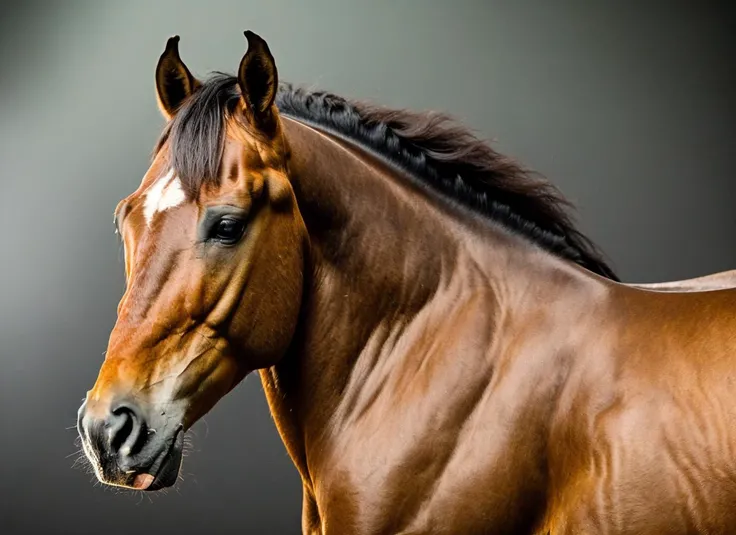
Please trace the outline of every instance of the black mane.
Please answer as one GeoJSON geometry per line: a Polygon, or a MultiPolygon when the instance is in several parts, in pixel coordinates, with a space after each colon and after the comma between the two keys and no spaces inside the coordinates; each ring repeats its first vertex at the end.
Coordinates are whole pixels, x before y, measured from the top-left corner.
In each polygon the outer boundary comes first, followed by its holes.
{"type": "MultiPolygon", "coordinates": [[[[276,99],[280,113],[326,129],[363,146],[453,199],[523,235],[550,252],[574,262],[600,275],[615,280],[619,280],[594,244],[575,228],[570,213],[572,206],[552,184],[519,166],[515,161],[498,153],[487,144],[445,115],[436,113],[420,113],[369,106],[325,92],[312,92],[281,83],[276,99]]],[[[225,117],[233,112],[240,96],[236,77],[218,74],[205,82],[185,103],[163,133],[157,150],[168,137],[173,165],[189,193],[197,192],[204,181],[217,180],[223,147],[225,117]]]]}

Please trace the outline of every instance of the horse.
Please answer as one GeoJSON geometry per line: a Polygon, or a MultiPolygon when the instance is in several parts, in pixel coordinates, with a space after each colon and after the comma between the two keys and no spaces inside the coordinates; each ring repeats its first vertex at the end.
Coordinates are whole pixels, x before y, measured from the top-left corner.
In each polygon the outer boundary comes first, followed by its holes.
{"type": "Polygon", "coordinates": [[[98,479],[108,485],[154,492],[176,483],[185,432],[249,374],[258,372],[276,427],[303,484],[302,529],[304,534],[659,533],[727,533],[736,529],[736,294],[734,272],[664,284],[625,284],[596,245],[575,227],[572,206],[552,183],[497,151],[447,115],[386,108],[280,82],[274,58],[264,38],[246,30],[247,49],[234,76],[216,72],[202,80],[194,76],[179,56],[179,36],[170,37],[155,69],[156,100],[166,122],[140,187],[116,206],[115,225],[124,245],[126,286],[97,379],[78,411],[78,433],[98,479]]]}

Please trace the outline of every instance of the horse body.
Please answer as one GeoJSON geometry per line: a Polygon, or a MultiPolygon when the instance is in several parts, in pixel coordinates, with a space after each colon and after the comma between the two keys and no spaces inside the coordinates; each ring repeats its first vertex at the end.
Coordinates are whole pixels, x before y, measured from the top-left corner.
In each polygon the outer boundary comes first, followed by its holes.
{"type": "Polygon", "coordinates": [[[578,374],[569,375],[567,388],[557,403],[559,411],[550,441],[560,453],[550,455],[551,472],[562,476],[553,485],[554,491],[547,517],[551,532],[664,533],[728,533],[736,523],[733,506],[736,495],[734,453],[736,430],[730,408],[736,400],[732,384],[735,350],[733,337],[736,291],[654,295],[615,285],[606,312],[600,319],[615,329],[605,345],[605,351],[579,354],[578,374]],[[568,452],[559,451],[562,444],[568,448],[568,452]]]}
{"type": "Polygon", "coordinates": [[[127,287],[98,379],[79,412],[79,433],[101,482],[151,491],[172,484],[179,470],[182,434],[248,373],[258,370],[274,421],[304,484],[302,531],[315,534],[354,533],[727,533],[736,523],[734,380],[736,290],[692,291],[724,284],[729,275],[662,286],[622,284],[558,209],[554,193],[530,182],[511,163],[470,139],[439,129],[436,120],[411,125],[397,112],[359,112],[335,96],[284,92],[276,110],[277,71],[265,41],[247,33],[250,46],[236,78],[198,82],[181,62],[175,40],[170,40],[157,68],[158,101],[168,124],[141,188],[119,204],[115,214],[125,242],[127,287]],[[360,133],[353,138],[324,117],[336,117],[360,133]],[[381,154],[372,144],[377,138],[395,150],[381,154]],[[482,193],[471,197],[451,193],[474,187],[482,193]],[[435,184],[419,174],[422,165],[435,184]]]}
{"type": "MultiPolygon", "coordinates": [[[[391,243],[435,244],[425,255],[406,250],[423,268],[408,266],[405,287],[384,289],[389,295],[419,297],[411,291],[417,284],[427,293],[412,307],[396,298],[390,310],[381,310],[374,280],[361,289],[351,286],[365,267],[340,266],[320,281],[307,301],[319,303],[306,317],[321,318],[319,333],[303,333],[307,343],[293,347],[294,357],[307,377],[290,392],[286,387],[268,396],[295,400],[293,408],[271,404],[277,422],[292,420],[295,407],[318,407],[330,416],[291,422],[294,428],[310,429],[310,437],[298,446],[305,462],[305,532],[323,533],[325,526],[352,533],[484,533],[490,525],[496,533],[553,532],[682,533],[736,523],[729,512],[736,495],[732,457],[736,429],[707,398],[714,395],[724,407],[733,401],[734,340],[721,336],[735,325],[736,292],[655,294],[611,282],[565,264],[492,226],[442,212],[442,208],[410,205],[410,211],[423,211],[396,229],[392,218],[377,219],[361,213],[358,198],[381,199],[381,188],[400,188],[407,182],[387,173],[383,183],[362,178],[360,168],[370,156],[347,150],[328,135],[296,124],[287,129],[292,146],[292,180],[306,197],[317,198],[339,179],[343,190],[355,192],[349,207],[355,218],[391,243]],[[335,145],[328,169],[316,166],[300,169],[300,146],[329,156],[330,141],[335,145]],[[354,325],[373,325],[357,349],[354,325]],[[320,392],[342,393],[328,404],[320,392]],[[713,455],[705,464],[697,460],[703,450],[713,455]],[[368,184],[371,195],[362,194],[355,184],[368,184]],[[337,366],[347,366],[340,374],[329,373],[337,366]]],[[[373,262],[373,276],[383,281],[382,265],[393,270],[393,262],[373,262]]],[[[265,384],[288,384],[273,370],[265,373],[265,384]]],[[[368,240],[358,228],[349,234],[358,244],[368,240]]],[[[319,234],[309,234],[317,250],[324,250],[319,234]]],[[[299,202],[309,229],[309,203],[299,202]]],[[[331,272],[317,263],[315,273],[331,272]]],[[[389,198],[403,197],[393,190],[389,198]]]]}

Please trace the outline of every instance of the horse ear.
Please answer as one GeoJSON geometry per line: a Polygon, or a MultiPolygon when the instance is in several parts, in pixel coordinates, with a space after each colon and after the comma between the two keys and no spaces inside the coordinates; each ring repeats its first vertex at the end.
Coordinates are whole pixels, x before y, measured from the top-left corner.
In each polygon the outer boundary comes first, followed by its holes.
{"type": "Polygon", "coordinates": [[[168,121],[172,118],[183,101],[201,84],[191,73],[179,56],[178,45],[180,39],[178,35],[168,39],[165,50],[159,59],[156,69],[155,79],[158,104],[162,113],[168,121]]]}
{"type": "Polygon", "coordinates": [[[249,48],[241,61],[238,73],[238,80],[246,110],[257,126],[261,128],[267,127],[272,123],[273,115],[272,106],[274,102],[278,86],[278,77],[275,62],[267,44],[260,36],[248,30],[244,32],[249,48]]]}

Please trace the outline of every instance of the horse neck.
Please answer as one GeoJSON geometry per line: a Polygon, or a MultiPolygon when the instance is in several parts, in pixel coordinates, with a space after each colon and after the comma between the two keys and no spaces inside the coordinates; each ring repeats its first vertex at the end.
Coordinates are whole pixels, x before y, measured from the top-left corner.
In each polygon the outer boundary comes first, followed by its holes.
{"type": "Polygon", "coordinates": [[[335,431],[336,419],[352,392],[384,359],[398,333],[425,317],[441,315],[457,297],[480,288],[488,301],[482,304],[488,315],[529,313],[543,301],[548,308],[559,302],[569,315],[569,303],[561,304],[574,291],[580,304],[580,289],[600,285],[599,279],[545,252],[499,226],[427,192],[381,160],[343,140],[285,117],[284,129],[291,150],[290,173],[299,208],[308,231],[311,249],[305,268],[307,273],[300,325],[289,352],[279,364],[260,373],[271,409],[284,442],[308,487],[310,460],[308,444],[318,444],[335,431]],[[530,306],[530,296],[539,301],[530,306]]]}

